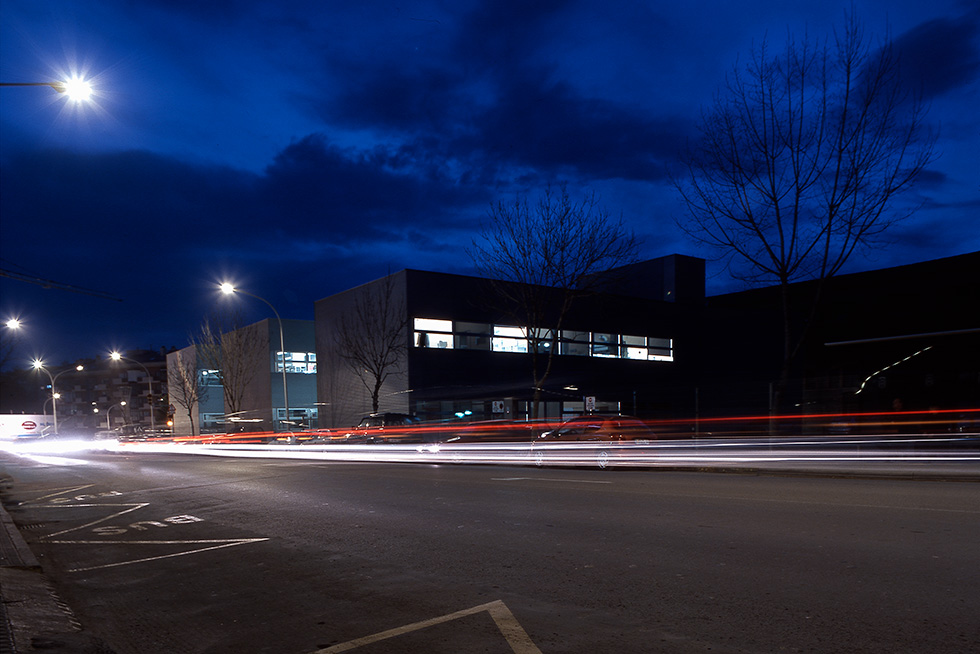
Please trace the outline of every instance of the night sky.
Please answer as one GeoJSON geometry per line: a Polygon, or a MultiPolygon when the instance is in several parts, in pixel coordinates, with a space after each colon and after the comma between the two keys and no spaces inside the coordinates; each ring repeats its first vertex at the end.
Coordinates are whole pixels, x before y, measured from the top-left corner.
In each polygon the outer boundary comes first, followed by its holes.
{"type": "MultiPolygon", "coordinates": [[[[594,191],[609,214],[623,217],[643,239],[642,259],[677,253],[705,256],[674,224],[684,210],[667,176],[696,132],[696,121],[736,62],[764,39],[778,47],[790,32],[824,38],[842,23],[851,0],[758,0],[661,3],[636,1],[236,2],[229,0],[5,0],[0,7],[0,82],[40,82],[84,74],[96,89],[91,104],[75,104],[46,87],[0,88],[0,268],[98,293],[74,293],[0,277],[0,319],[18,315],[25,324],[18,351],[23,361],[37,353],[51,363],[104,354],[111,349],[182,347],[207,312],[222,302],[238,301],[250,322],[271,316],[265,304],[249,298],[223,299],[215,285],[226,279],[274,304],[283,318],[312,319],[314,301],[405,267],[469,274],[474,270],[467,252],[491,203],[565,182],[574,195],[594,191]]],[[[868,33],[896,41],[909,82],[930,103],[929,124],[940,132],[936,158],[907,198],[922,206],[888,234],[889,245],[853,259],[846,271],[886,267],[980,250],[980,6],[973,0],[870,0],[856,3],[868,33]]],[[[709,263],[708,293],[737,289],[719,265],[709,263]]]]}

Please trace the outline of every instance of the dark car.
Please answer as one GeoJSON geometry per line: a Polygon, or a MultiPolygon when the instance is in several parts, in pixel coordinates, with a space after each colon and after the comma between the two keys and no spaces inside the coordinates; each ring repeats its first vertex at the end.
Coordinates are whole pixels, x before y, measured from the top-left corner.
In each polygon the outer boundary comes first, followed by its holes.
{"type": "Polygon", "coordinates": [[[443,426],[441,437],[417,448],[420,453],[435,460],[446,460],[456,463],[525,463],[529,445],[537,436],[551,427],[547,423],[498,419],[498,420],[476,421],[447,427],[443,426]]]}
{"type": "Polygon", "coordinates": [[[349,432],[341,439],[334,442],[343,443],[364,443],[368,444],[394,442],[416,442],[416,439],[422,439],[419,427],[421,423],[417,417],[408,414],[398,413],[379,413],[366,416],[349,432]]]}
{"type": "Polygon", "coordinates": [[[627,457],[637,445],[645,445],[656,439],[656,435],[645,422],[637,418],[628,416],[595,414],[570,419],[556,429],[542,433],[532,444],[531,455],[535,464],[540,466],[549,463],[569,465],[594,464],[601,468],[607,468],[612,457],[627,457]]]}

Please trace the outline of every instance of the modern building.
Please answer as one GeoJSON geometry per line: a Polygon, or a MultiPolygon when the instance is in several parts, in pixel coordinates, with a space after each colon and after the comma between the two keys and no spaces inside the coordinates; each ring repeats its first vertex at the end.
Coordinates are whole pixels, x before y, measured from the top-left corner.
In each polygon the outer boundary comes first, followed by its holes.
{"type": "MultiPolygon", "coordinates": [[[[770,287],[709,297],[704,296],[704,260],[676,254],[612,271],[600,292],[577,300],[562,327],[551,371],[541,391],[542,417],[554,419],[595,410],[627,413],[649,418],[691,418],[715,416],[823,413],[980,407],[980,252],[907,266],[838,276],[823,283],[805,282],[789,285],[791,325],[799,335],[819,294],[819,305],[775,407],[774,396],[782,374],[783,322],[779,287],[770,287]]],[[[536,326],[518,324],[499,303],[499,282],[473,277],[406,269],[390,276],[315,302],[316,351],[320,367],[317,383],[321,427],[349,426],[372,410],[370,379],[356,373],[342,355],[340,334],[346,316],[361,313],[388,288],[403,324],[402,346],[379,393],[379,411],[412,413],[423,419],[447,419],[459,414],[484,419],[529,417],[534,394],[526,329],[536,326]]],[[[365,325],[362,336],[368,342],[372,331],[365,325]]]]}
{"type": "MultiPolygon", "coordinates": [[[[790,320],[794,334],[802,332],[816,300],[819,301],[806,337],[794,360],[780,411],[807,413],[926,411],[933,409],[980,408],[980,252],[914,264],[832,277],[821,285],[814,281],[789,285],[790,320]]],[[[707,298],[706,309],[713,325],[702,337],[704,360],[699,382],[702,409],[726,415],[768,409],[768,397],[781,371],[783,330],[779,287],[768,287],[707,298]]]]}
{"type": "MultiPolygon", "coordinates": [[[[201,399],[193,410],[193,419],[205,431],[223,431],[350,427],[374,410],[375,385],[378,412],[413,414],[422,420],[473,419],[526,419],[532,415],[535,395],[541,401],[538,417],[555,420],[592,411],[681,420],[727,416],[803,415],[848,412],[955,410],[980,407],[980,253],[790,285],[790,321],[797,335],[811,314],[815,316],[774,406],[774,392],[781,377],[783,350],[782,290],[770,287],[705,297],[704,260],[674,254],[605,273],[594,293],[576,299],[560,328],[549,373],[539,389],[534,388],[528,330],[550,326],[521,324],[502,298],[521,289],[518,285],[468,276],[407,269],[315,302],[315,321],[282,320],[286,353],[280,352],[278,324],[268,319],[242,329],[256,330],[263,346],[248,360],[253,375],[235,411],[224,394],[216,369],[193,364],[201,399]],[[288,420],[282,382],[284,365],[288,391],[288,420]]],[[[170,384],[176,433],[190,433],[190,423],[170,384]]],[[[186,361],[197,356],[193,346],[167,356],[172,370],[178,355],[186,361]]],[[[558,291],[545,289],[545,304],[559,300],[558,291]]],[[[542,345],[538,357],[544,366],[550,352],[542,345]]]]}
{"type": "MultiPolygon", "coordinates": [[[[461,414],[477,419],[523,419],[531,416],[534,390],[527,329],[551,326],[518,324],[501,300],[501,282],[467,276],[406,269],[390,276],[315,302],[316,349],[320,370],[316,380],[322,427],[349,426],[373,410],[370,383],[345,361],[341,333],[350,316],[363,315],[387,293],[398,312],[401,346],[379,393],[379,411],[411,413],[423,419],[448,419],[461,414]]],[[[540,397],[542,406],[538,416],[556,419],[590,410],[646,414],[675,409],[677,384],[694,379],[698,345],[695,337],[704,302],[704,260],[673,254],[605,274],[601,292],[578,298],[566,316],[540,397]]],[[[364,341],[379,338],[362,318],[364,341]]],[[[549,302],[556,303],[560,296],[552,288],[549,302]]]]}
{"type": "Polygon", "coordinates": [[[210,366],[196,344],[168,354],[167,359],[170,381],[170,401],[175,433],[180,434],[243,431],[282,431],[315,427],[317,422],[316,388],[315,383],[317,364],[312,321],[285,319],[281,321],[285,353],[280,347],[279,323],[272,319],[265,319],[225,335],[226,372],[210,366]],[[190,372],[195,382],[192,392],[181,392],[180,371],[182,367],[190,372]],[[222,371],[228,383],[241,390],[231,391],[239,396],[234,403],[227,397],[222,381],[222,371]],[[250,335],[248,339],[234,339],[246,333],[250,335]],[[236,374],[239,382],[232,381],[236,374]]]}

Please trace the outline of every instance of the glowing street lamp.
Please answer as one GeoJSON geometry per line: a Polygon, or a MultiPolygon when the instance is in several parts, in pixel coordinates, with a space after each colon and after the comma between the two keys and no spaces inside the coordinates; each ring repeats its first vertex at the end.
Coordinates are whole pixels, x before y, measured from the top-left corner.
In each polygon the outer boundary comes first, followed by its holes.
{"type": "Polygon", "coordinates": [[[145,371],[149,389],[149,407],[151,427],[151,432],[155,432],[155,423],[153,399],[153,391],[152,378],[147,368],[141,363],[133,359],[122,356],[119,352],[110,352],[110,358],[114,361],[124,360],[136,364],[145,371]]]}
{"type": "Polygon", "coordinates": [[[57,392],[55,387],[56,381],[60,376],[68,372],[75,371],[81,371],[85,369],[82,365],[78,365],[74,368],[65,370],[52,376],[51,372],[46,368],[40,359],[33,359],[32,364],[33,368],[38,371],[42,371],[49,377],[51,388],[51,394],[52,410],[54,426],[54,433],[58,435],[57,399],[60,399],[60,393],[57,392]]]}
{"type": "Polygon", "coordinates": [[[106,410],[107,430],[111,430],[111,420],[110,422],[111,410],[113,408],[120,407],[120,411],[123,411],[122,407],[126,406],[127,403],[124,401],[112,405],[106,410]]]}
{"type": "Polygon", "coordinates": [[[11,83],[1,82],[0,86],[7,87],[21,86],[50,87],[59,93],[63,93],[71,100],[80,102],[89,100],[93,92],[91,84],[85,80],[77,77],[73,77],[63,81],[41,82],[17,82],[11,83]]]}
{"type": "Polygon", "coordinates": [[[287,429],[290,422],[287,379],[286,372],[286,353],[284,345],[284,334],[282,321],[279,314],[271,303],[261,297],[234,287],[231,283],[226,282],[219,285],[221,292],[226,295],[231,295],[237,293],[243,294],[258,300],[266,304],[273,312],[278,322],[280,339],[280,348],[282,359],[282,378],[284,398],[285,418],[284,425],[287,429]]]}

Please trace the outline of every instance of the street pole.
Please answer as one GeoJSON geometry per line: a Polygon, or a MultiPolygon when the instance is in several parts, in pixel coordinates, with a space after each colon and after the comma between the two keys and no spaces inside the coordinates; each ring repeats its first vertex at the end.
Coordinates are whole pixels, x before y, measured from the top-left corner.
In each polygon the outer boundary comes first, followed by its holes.
{"type": "Polygon", "coordinates": [[[284,427],[291,431],[288,427],[290,420],[287,377],[286,374],[286,353],[284,345],[284,332],[281,317],[273,305],[268,301],[263,298],[248,292],[235,288],[230,284],[221,284],[221,291],[226,294],[239,293],[249,296],[266,304],[273,312],[278,322],[280,341],[280,350],[282,357],[282,380],[284,397],[285,413],[284,427]]]}
{"type": "Polygon", "coordinates": [[[153,399],[153,390],[152,377],[145,365],[133,359],[123,356],[117,352],[112,352],[109,357],[115,361],[124,360],[136,364],[141,368],[142,368],[146,376],[149,392],[149,396],[148,398],[151,428],[151,433],[155,433],[155,421],[153,399]]]}

